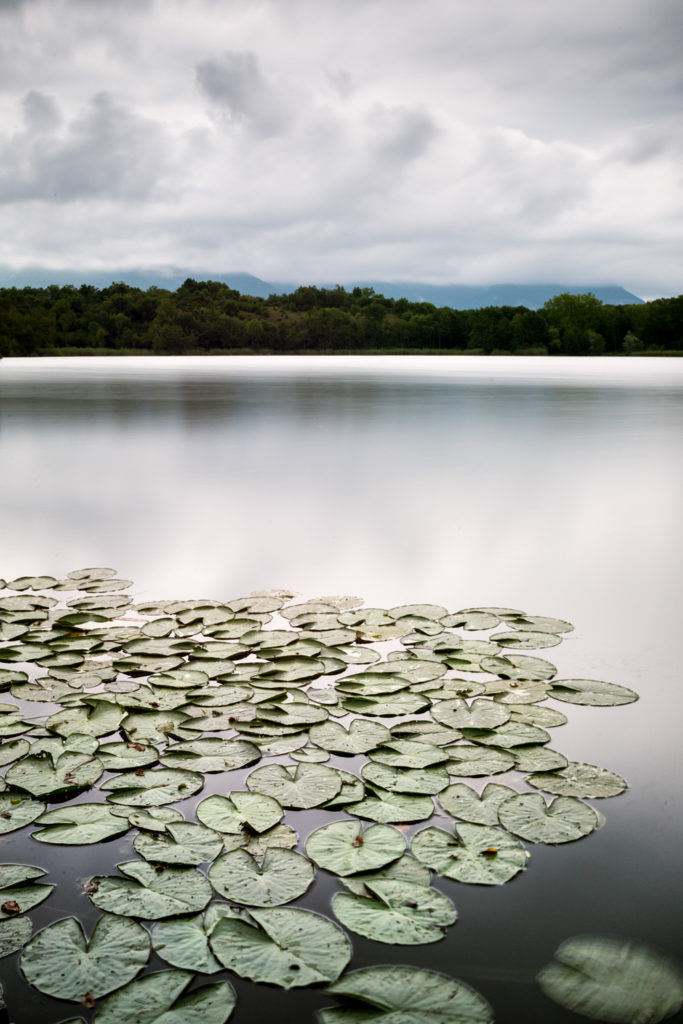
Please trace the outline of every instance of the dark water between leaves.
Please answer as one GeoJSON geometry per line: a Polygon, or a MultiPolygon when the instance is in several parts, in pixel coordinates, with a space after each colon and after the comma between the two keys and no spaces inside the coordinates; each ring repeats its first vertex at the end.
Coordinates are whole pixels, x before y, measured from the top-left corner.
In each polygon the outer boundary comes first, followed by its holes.
{"type": "MultiPolygon", "coordinates": [[[[556,847],[530,844],[529,868],[503,887],[470,886],[434,877],[433,883],[452,898],[460,916],[440,943],[404,948],[353,937],[352,968],[391,962],[435,969],[468,982],[490,1001],[500,1022],[578,1020],[543,997],[533,979],[563,939],[579,934],[615,934],[650,944],[675,957],[683,948],[680,857],[680,618],[683,557],[683,363],[677,360],[393,358],[6,360],[0,362],[0,576],[65,572],[88,565],[110,565],[135,582],[135,599],[234,598],[261,588],[288,587],[305,597],[359,593],[369,606],[436,601],[451,609],[497,604],[570,620],[576,628],[556,650],[537,652],[557,664],[561,676],[606,679],[634,689],[642,699],[619,708],[561,706],[570,720],[553,735],[553,746],[570,758],[613,769],[631,786],[621,797],[589,801],[607,816],[606,826],[581,841],[556,847]]],[[[2,837],[2,862],[42,864],[58,888],[30,914],[35,929],[71,913],[91,928],[100,913],[82,892],[82,881],[135,856],[130,836],[94,847],[46,848],[27,837],[28,831],[2,837]]],[[[317,988],[288,992],[231,978],[238,993],[237,1024],[254,1018],[309,1021],[331,1000],[317,988]]],[[[25,984],[11,956],[0,964],[9,1017],[16,1024],[63,1021],[92,1012],[47,998],[25,984]]],[[[296,904],[328,914],[336,879],[320,871],[313,890],[296,904]]],[[[303,838],[332,814],[288,811],[286,819],[303,838]]],[[[220,786],[213,775],[200,796],[179,806],[190,819],[192,805],[220,786]]],[[[242,788],[247,769],[231,776],[231,789],[242,788]]],[[[349,760],[333,757],[330,764],[349,769],[349,760]]]]}

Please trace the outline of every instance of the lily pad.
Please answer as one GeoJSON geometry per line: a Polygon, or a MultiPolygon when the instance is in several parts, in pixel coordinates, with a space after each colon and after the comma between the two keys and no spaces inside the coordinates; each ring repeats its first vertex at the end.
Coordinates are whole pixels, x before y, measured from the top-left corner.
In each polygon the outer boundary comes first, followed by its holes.
{"type": "Polygon", "coordinates": [[[342,705],[347,711],[374,716],[390,717],[415,714],[425,710],[431,705],[429,697],[404,690],[398,693],[389,694],[383,697],[346,697],[341,701],[342,705]]]}
{"type": "Polygon", "coordinates": [[[29,918],[22,916],[16,916],[0,920],[0,959],[22,948],[30,939],[32,931],[32,925],[29,918]]]}
{"type": "Polygon", "coordinates": [[[493,1010],[482,996],[463,982],[433,971],[407,966],[382,965],[349,972],[339,981],[327,988],[328,993],[344,997],[344,1006],[324,1009],[320,1012],[321,1024],[359,1024],[363,1021],[374,1024],[491,1024],[494,1018],[493,1010]],[[357,1001],[361,1007],[356,1007],[352,1001],[357,1001]]]}
{"type": "Polygon", "coordinates": [[[11,918],[24,913],[41,903],[51,894],[55,887],[54,885],[35,881],[46,873],[42,868],[27,865],[1,864],[0,869],[0,919],[11,918]]]}
{"type": "Polygon", "coordinates": [[[0,793],[0,835],[19,829],[32,822],[45,811],[46,805],[42,802],[21,794],[13,793],[0,793]]]}
{"type": "Polygon", "coordinates": [[[124,833],[129,829],[128,821],[115,814],[107,805],[99,803],[83,803],[54,809],[37,818],[36,823],[44,827],[33,832],[32,838],[42,842],[63,845],[82,845],[96,843],[124,833]]]}
{"type": "Polygon", "coordinates": [[[538,745],[518,746],[511,751],[515,760],[515,768],[522,772],[549,772],[566,767],[568,761],[564,755],[546,746],[538,745]]]}
{"type": "Polygon", "coordinates": [[[198,866],[203,863],[210,862],[221,852],[223,845],[221,837],[214,831],[200,824],[186,822],[168,823],[164,834],[141,832],[135,839],[133,844],[137,853],[145,859],[154,863],[198,866]]]}
{"type": "Polygon", "coordinates": [[[458,819],[477,824],[493,826],[499,823],[498,812],[501,804],[512,797],[517,795],[517,791],[507,786],[494,783],[487,784],[480,797],[475,790],[463,783],[457,783],[450,786],[439,794],[438,801],[445,812],[458,819]]]}
{"type": "Polygon", "coordinates": [[[64,736],[68,736],[73,733],[80,733],[92,736],[103,736],[115,731],[119,728],[125,713],[123,709],[107,701],[94,698],[86,698],[86,702],[78,707],[70,708],[60,711],[49,717],[47,721],[47,728],[64,736]]]}
{"type": "Polygon", "coordinates": [[[346,966],[351,956],[351,947],[348,939],[342,930],[326,918],[312,911],[287,908],[252,910],[251,915],[258,928],[240,920],[223,919],[215,928],[210,941],[212,952],[222,964],[240,976],[259,982],[274,984],[287,989],[336,980],[346,966]]]}
{"type": "Polygon", "coordinates": [[[424,768],[447,761],[449,756],[438,746],[418,741],[404,740],[390,740],[373,750],[369,756],[375,762],[396,767],[413,768],[424,768]]]}
{"type": "Polygon", "coordinates": [[[118,865],[118,869],[127,877],[105,876],[96,877],[91,881],[94,891],[90,892],[90,898],[95,905],[106,912],[127,917],[136,917],[155,920],[203,910],[211,898],[212,892],[211,886],[206,876],[194,868],[166,867],[159,871],[146,861],[132,861],[118,865]]]}
{"type": "Polygon", "coordinates": [[[21,956],[21,967],[28,981],[41,991],[56,998],[85,1003],[87,997],[94,999],[107,994],[129,982],[147,962],[151,945],[148,933],[142,926],[132,921],[106,914],[98,920],[89,943],[85,939],[80,923],[74,918],[66,918],[49,925],[34,936],[21,956]]]}
{"type": "Polygon", "coordinates": [[[674,1015],[683,1006],[683,975],[676,965],[657,951],[639,943],[608,936],[577,936],[563,942],[554,955],[555,959],[540,971],[537,980],[545,995],[566,1009],[592,1019],[620,1024],[655,1024],[674,1015]]]}
{"type": "Polygon", "coordinates": [[[429,887],[431,878],[431,872],[426,866],[421,864],[412,856],[405,854],[381,869],[340,877],[339,879],[346,888],[356,895],[371,895],[366,886],[366,882],[372,882],[384,879],[388,879],[409,882],[420,886],[429,887]]]}
{"type": "Polygon", "coordinates": [[[474,699],[469,705],[465,699],[457,699],[442,701],[433,705],[431,712],[433,718],[444,725],[460,730],[464,728],[493,729],[506,723],[510,718],[510,713],[504,706],[483,698],[474,699]]]}
{"type": "Polygon", "coordinates": [[[575,679],[554,680],[548,695],[564,702],[594,706],[616,706],[630,703],[638,700],[638,694],[628,688],[615,684],[597,680],[575,679]]]}
{"type": "Polygon", "coordinates": [[[543,744],[549,742],[551,736],[543,729],[520,722],[510,721],[494,729],[463,729],[463,737],[467,740],[487,746],[494,746],[509,750],[518,746],[543,744]]]}
{"type": "Polygon", "coordinates": [[[341,876],[346,876],[380,869],[401,857],[405,850],[406,842],[401,832],[382,823],[363,828],[358,822],[351,820],[342,820],[323,826],[312,833],[306,843],[306,853],[318,866],[341,876]]]}
{"type": "Polygon", "coordinates": [[[434,795],[440,792],[449,785],[449,776],[447,770],[441,765],[413,769],[397,768],[379,763],[369,762],[362,767],[361,774],[364,780],[371,784],[392,792],[414,794],[434,795]]]}
{"type": "Polygon", "coordinates": [[[160,760],[164,766],[172,768],[185,768],[200,772],[224,772],[240,768],[260,760],[261,752],[254,744],[244,740],[225,740],[214,736],[175,744],[168,746],[160,760]]]}
{"type": "Polygon", "coordinates": [[[255,832],[262,833],[270,829],[280,821],[284,813],[281,805],[275,798],[259,793],[235,791],[228,797],[213,795],[204,799],[197,805],[196,812],[198,819],[206,826],[223,835],[240,834],[246,825],[255,832]]]}
{"type": "Polygon", "coordinates": [[[432,815],[434,811],[434,805],[431,796],[416,796],[392,792],[373,785],[369,790],[363,800],[345,805],[345,811],[360,817],[383,823],[404,823],[424,820],[432,815]]]}
{"type": "Polygon", "coordinates": [[[338,773],[333,769],[323,765],[311,764],[300,764],[296,767],[273,764],[257,768],[247,777],[246,784],[251,791],[270,796],[277,800],[285,807],[305,809],[315,807],[334,797],[341,790],[342,780],[338,773]]]}
{"type": "Polygon", "coordinates": [[[209,880],[219,893],[234,902],[259,907],[272,907],[284,904],[303,895],[313,882],[314,870],[309,860],[297,852],[286,849],[270,848],[266,852],[261,865],[253,856],[241,849],[226,853],[215,861],[209,871],[209,880]]]}
{"type": "Polygon", "coordinates": [[[224,918],[241,918],[244,912],[236,910],[225,903],[212,902],[203,914],[198,914],[161,921],[154,925],[151,933],[153,948],[158,955],[172,966],[206,974],[215,973],[223,969],[211,952],[209,946],[209,938],[219,921],[224,918]]]}
{"type": "Polygon", "coordinates": [[[464,823],[455,826],[454,835],[438,827],[429,827],[417,833],[412,839],[411,850],[416,858],[442,876],[470,884],[496,885],[505,883],[525,868],[529,856],[517,839],[501,830],[484,825],[464,823]]]}
{"type": "Polygon", "coordinates": [[[569,796],[558,796],[548,805],[540,793],[524,793],[511,798],[502,805],[499,812],[499,820],[507,830],[529,841],[556,844],[577,840],[589,834],[597,828],[599,823],[597,814],[593,808],[577,799],[569,796]]]}
{"type": "Polygon", "coordinates": [[[108,801],[139,807],[158,806],[187,798],[203,788],[204,778],[200,773],[182,769],[162,768],[160,769],[139,769],[123,773],[107,780],[99,786],[101,790],[110,792],[108,801]]]}
{"type": "Polygon", "coordinates": [[[627,787],[626,781],[616,773],[606,769],[579,762],[569,762],[565,767],[555,771],[546,771],[528,776],[527,782],[535,788],[557,795],[585,798],[595,798],[615,796],[623,792],[627,787]]]}
{"type": "Polygon", "coordinates": [[[5,778],[8,783],[37,797],[53,796],[91,787],[103,774],[104,766],[98,758],[76,753],[66,752],[55,760],[47,753],[26,756],[11,766],[6,773],[5,778]]]}
{"type": "Polygon", "coordinates": [[[333,912],[339,921],[349,930],[372,940],[391,944],[414,945],[430,943],[441,939],[444,933],[443,929],[456,921],[457,913],[451,901],[435,889],[404,881],[383,879],[365,883],[373,898],[342,893],[335,894],[332,901],[333,912]]]}
{"type": "Polygon", "coordinates": [[[116,741],[109,743],[101,744],[98,748],[97,756],[106,771],[122,771],[149,766],[157,762],[160,753],[155,746],[133,742],[116,741]]]}
{"type": "Polygon", "coordinates": [[[450,758],[446,766],[450,776],[472,777],[483,776],[505,772],[514,766],[514,757],[506,751],[465,744],[457,744],[451,747],[445,748],[450,758]]]}
{"type": "Polygon", "coordinates": [[[194,978],[194,973],[189,971],[172,970],[153,973],[132,981],[103,1001],[94,1019],[96,1024],[224,1024],[232,1014],[236,1001],[234,990],[227,981],[203,986],[192,990],[189,994],[181,995],[194,978]]]}
{"type": "Polygon", "coordinates": [[[387,728],[380,723],[355,719],[349,725],[348,729],[340,723],[328,721],[312,727],[309,731],[310,741],[316,745],[335,754],[350,755],[365,753],[378,745],[391,739],[391,734],[387,728]]]}

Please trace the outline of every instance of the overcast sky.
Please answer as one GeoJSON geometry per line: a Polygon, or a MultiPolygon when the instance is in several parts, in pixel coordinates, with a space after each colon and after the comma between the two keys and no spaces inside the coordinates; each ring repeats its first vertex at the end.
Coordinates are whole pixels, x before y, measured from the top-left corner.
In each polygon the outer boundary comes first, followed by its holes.
{"type": "Polygon", "coordinates": [[[618,283],[644,297],[683,293],[683,189],[682,184],[683,4],[676,0],[0,0],[0,265],[96,269],[177,266],[190,269],[250,272],[267,280],[344,281],[375,278],[454,283],[539,282],[618,283]]]}

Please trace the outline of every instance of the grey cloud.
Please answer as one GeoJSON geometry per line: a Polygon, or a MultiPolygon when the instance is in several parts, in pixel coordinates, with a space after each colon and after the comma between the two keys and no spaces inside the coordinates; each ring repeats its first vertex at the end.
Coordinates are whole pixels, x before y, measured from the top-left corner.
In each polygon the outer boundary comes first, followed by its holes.
{"type": "Polygon", "coordinates": [[[227,125],[244,124],[257,136],[267,137],[279,134],[285,127],[289,119],[281,93],[266,78],[261,71],[257,56],[252,52],[227,52],[219,59],[208,59],[196,64],[196,78],[199,88],[212,105],[222,123],[227,125]]]}
{"type": "Polygon", "coordinates": [[[22,100],[26,131],[1,140],[0,202],[41,199],[64,202],[86,197],[124,198],[138,200],[149,196],[164,166],[167,145],[163,129],[153,121],[141,117],[116,103],[106,92],[97,93],[83,112],[67,124],[64,131],[55,132],[61,118],[56,103],[42,93],[31,91],[22,100]]]}
{"type": "Polygon", "coordinates": [[[424,112],[405,108],[392,109],[378,106],[372,112],[368,122],[372,132],[373,148],[382,161],[392,165],[408,163],[422,155],[438,131],[435,121],[424,112]]]}

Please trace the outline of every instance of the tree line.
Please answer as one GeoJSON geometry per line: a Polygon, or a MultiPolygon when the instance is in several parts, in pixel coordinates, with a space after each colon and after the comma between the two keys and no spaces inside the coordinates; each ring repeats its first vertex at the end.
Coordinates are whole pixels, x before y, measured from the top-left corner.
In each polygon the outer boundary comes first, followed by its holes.
{"type": "Polygon", "coordinates": [[[305,285],[288,294],[260,298],[242,294],[221,282],[186,280],[175,292],[155,287],[144,290],[118,282],[100,290],[92,285],[0,288],[0,356],[37,356],[55,354],[334,353],[361,352],[603,355],[660,352],[683,355],[683,296],[631,305],[607,305],[590,293],[556,295],[536,312],[525,307],[493,306],[465,311],[402,299],[385,298],[370,288],[322,288],[305,285]]]}

